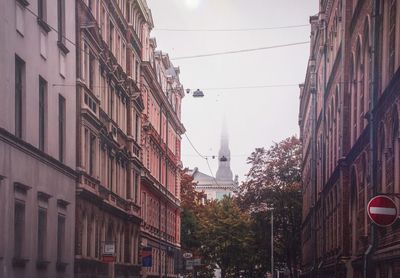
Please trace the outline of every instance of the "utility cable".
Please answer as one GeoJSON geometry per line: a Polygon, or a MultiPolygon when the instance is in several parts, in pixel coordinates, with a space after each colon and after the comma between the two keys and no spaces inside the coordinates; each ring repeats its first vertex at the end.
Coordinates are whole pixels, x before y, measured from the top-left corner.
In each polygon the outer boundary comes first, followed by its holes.
{"type": "Polygon", "coordinates": [[[297,42],[293,43],[276,45],[260,47],[256,48],[244,49],[228,51],[218,52],[203,54],[194,55],[177,57],[171,58],[171,60],[179,60],[188,59],[199,58],[215,56],[226,55],[231,54],[244,53],[258,51],[272,49],[287,47],[299,45],[309,44],[310,41],[304,41],[302,42],[297,42]]]}
{"type": "Polygon", "coordinates": [[[206,160],[207,165],[211,175],[214,180],[215,183],[218,187],[219,185],[217,181],[215,176],[214,175],[209,163],[208,157],[200,153],[189,138],[187,134],[188,133],[184,133],[185,136],[191,146],[197,154],[197,155],[206,160]]]}
{"type": "Polygon", "coordinates": [[[170,28],[155,28],[153,29],[157,31],[176,32],[239,32],[258,31],[273,30],[288,29],[306,27],[311,26],[308,24],[301,24],[299,25],[293,25],[283,26],[269,27],[249,28],[243,28],[223,29],[204,29],[200,28],[196,29],[190,29],[170,28]]]}

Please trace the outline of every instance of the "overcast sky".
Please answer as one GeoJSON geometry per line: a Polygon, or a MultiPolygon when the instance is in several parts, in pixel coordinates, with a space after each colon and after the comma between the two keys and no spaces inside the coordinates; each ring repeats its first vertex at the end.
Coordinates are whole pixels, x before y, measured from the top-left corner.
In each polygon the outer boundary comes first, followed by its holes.
{"type": "MultiPolygon", "coordinates": [[[[309,53],[309,44],[245,53],[173,61],[174,65],[181,68],[180,78],[184,88],[195,89],[199,88],[204,91],[205,97],[201,99],[185,95],[182,107],[182,119],[189,137],[199,152],[205,155],[217,155],[219,147],[222,122],[225,116],[228,128],[232,158],[231,166],[234,173],[239,175],[240,180],[244,180],[248,169],[246,159],[256,147],[266,147],[287,137],[299,133],[298,120],[299,88],[295,86],[268,88],[224,90],[208,90],[207,88],[241,87],[267,85],[298,84],[303,82],[309,53]]],[[[178,29],[231,29],[273,27],[308,24],[310,16],[318,12],[318,0],[313,0],[146,0],[152,12],[155,26],[151,36],[156,37],[158,49],[168,53],[170,58],[217,52],[261,47],[307,41],[310,36],[310,27],[286,29],[238,32],[169,32],[157,29],[165,28],[178,29]]],[[[198,167],[202,172],[210,174],[205,160],[199,157],[183,135],[182,146],[182,160],[185,167],[198,167]]],[[[214,176],[218,167],[217,159],[209,159],[214,176]]]]}

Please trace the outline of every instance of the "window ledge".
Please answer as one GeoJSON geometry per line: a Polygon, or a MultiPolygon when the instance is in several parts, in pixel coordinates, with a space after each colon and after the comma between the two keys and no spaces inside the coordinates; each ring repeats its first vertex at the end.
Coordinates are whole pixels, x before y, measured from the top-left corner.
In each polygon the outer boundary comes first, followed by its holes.
{"type": "Polygon", "coordinates": [[[12,260],[12,265],[13,267],[24,268],[29,261],[29,259],[17,257],[14,257],[12,260]]]}
{"type": "Polygon", "coordinates": [[[26,0],[15,0],[25,7],[27,7],[29,4],[30,3],[26,0]]]}
{"type": "Polygon", "coordinates": [[[56,265],[56,270],[59,272],[65,272],[66,268],[68,264],[69,263],[61,262],[57,262],[56,265]]]}
{"type": "Polygon", "coordinates": [[[50,26],[41,18],[39,17],[37,17],[37,21],[39,26],[47,33],[49,33],[51,30],[50,26]]]}
{"type": "Polygon", "coordinates": [[[65,44],[61,41],[57,41],[57,44],[60,49],[65,55],[69,53],[69,51],[65,44]]]}
{"type": "Polygon", "coordinates": [[[48,265],[51,263],[49,261],[45,261],[39,260],[41,261],[37,261],[36,264],[36,268],[40,270],[46,270],[48,265]]]}

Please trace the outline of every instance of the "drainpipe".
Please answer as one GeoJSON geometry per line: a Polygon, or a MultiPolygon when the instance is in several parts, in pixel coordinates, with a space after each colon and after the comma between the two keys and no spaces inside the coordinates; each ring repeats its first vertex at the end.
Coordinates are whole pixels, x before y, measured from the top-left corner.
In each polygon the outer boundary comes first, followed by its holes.
{"type": "MultiPolygon", "coordinates": [[[[376,129],[375,110],[376,101],[378,90],[378,62],[379,64],[378,55],[379,31],[379,14],[380,0],[374,0],[373,3],[372,28],[372,38],[373,38],[371,50],[372,64],[372,82],[370,90],[370,98],[371,102],[370,107],[370,115],[369,122],[370,128],[369,132],[370,146],[370,158],[369,162],[370,172],[370,186],[372,186],[372,195],[375,196],[377,195],[377,186],[376,173],[377,163],[376,140],[376,129]]],[[[372,222],[370,225],[371,232],[371,236],[370,243],[367,249],[364,254],[363,277],[368,278],[369,269],[370,265],[370,257],[372,253],[377,244],[377,239],[375,233],[376,226],[372,222]]]]}

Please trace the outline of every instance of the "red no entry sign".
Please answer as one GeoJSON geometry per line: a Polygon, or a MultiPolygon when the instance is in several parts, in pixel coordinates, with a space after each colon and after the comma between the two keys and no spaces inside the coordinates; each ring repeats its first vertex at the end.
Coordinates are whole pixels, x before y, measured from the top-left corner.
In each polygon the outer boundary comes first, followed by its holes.
{"type": "Polygon", "coordinates": [[[392,225],[398,217],[396,205],[393,200],[388,197],[383,195],[379,195],[372,198],[369,202],[367,208],[368,214],[370,218],[373,222],[379,226],[383,226],[384,227],[392,225]]]}

